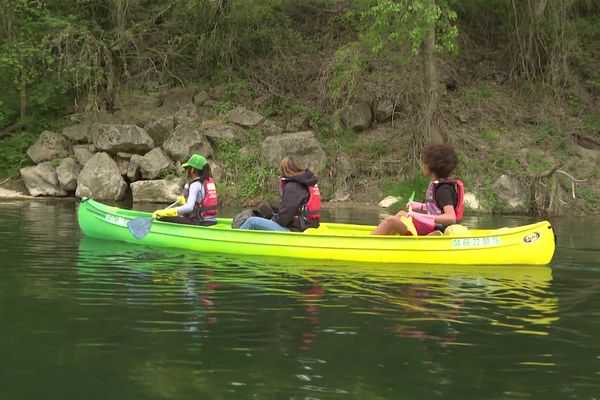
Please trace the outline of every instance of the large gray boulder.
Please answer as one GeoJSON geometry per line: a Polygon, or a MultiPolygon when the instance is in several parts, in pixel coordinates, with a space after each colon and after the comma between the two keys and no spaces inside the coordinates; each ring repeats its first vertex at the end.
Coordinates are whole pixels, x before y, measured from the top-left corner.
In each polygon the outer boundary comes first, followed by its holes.
{"type": "Polygon", "coordinates": [[[77,187],[77,180],[80,172],[80,168],[76,162],[76,161],[71,158],[65,158],[56,169],[57,179],[58,177],[59,187],[63,190],[69,192],[74,192],[77,187]]]}
{"type": "Polygon", "coordinates": [[[193,103],[198,106],[201,106],[205,104],[210,98],[209,94],[204,90],[199,91],[201,92],[196,93],[193,97],[193,103]]]}
{"type": "Polygon", "coordinates": [[[288,122],[285,129],[286,132],[296,132],[308,130],[310,129],[310,117],[303,115],[299,115],[301,116],[296,116],[291,118],[288,122]]]}
{"type": "Polygon", "coordinates": [[[241,106],[239,106],[229,112],[229,121],[237,124],[244,127],[250,128],[258,126],[264,120],[263,116],[253,111],[241,106]]]}
{"type": "Polygon", "coordinates": [[[139,162],[142,179],[148,179],[146,180],[156,179],[164,175],[168,171],[173,169],[173,162],[169,159],[161,148],[155,148],[143,156],[139,162]]]}
{"type": "Polygon", "coordinates": [[[142,181],[135,182],[130,185],[134,202],[155,202],[172,203],[177,197],[181,195],[182,189],[185,183],[183,179],[179,178],[158,180],[142,181]]]}
{"type": "Polygon", "coordinates": [[[312,131],[303,131],[305,132],[290,133],[266,137],[261,144],[261,150],[271,165],[277,166],[285,156],[293,156],[310,166],[316,162],[319,167],[323,167],[326,155],[324,150],[312,131]]]}
{"type": "Polygon", "coordinates": [[[527,196],[526,191],[522,184],[515,178],[505,175],[501,175],[493,185],[493,190],[496,198],[513,208],[518,209],[525,210],[526,206],[527,196]]]}
{"type": "Polygon", "coordinates": [[[373,118],[371,106],[366,102],[359,102],[346,107],[341,111],[340,116],[341,121],[347,129],[352,129],[356,131],[361,131],[369,128],[373,122],[373,118]]]}
{"type": "Polygon", "coordinates": [[[152,138],[155,145],[158,146],[162,145],[166,137],[172,133],[176,126],[176,120],[173,115],[169,115],[152,121],[145,125],[144,129],[149,135],[152,138]]]}
{"type": "Polygon", "coordinates": [[[175,126],[185,124],[191,124],[195,122],[199,119],[198,111],[196,105],[190,103],[186,105],[181,107],[173,116],[175,120],[175,126]]]}
{"type": "Polygon", "coordinates": [[[225,87],[222,85],[218,85],[213,87],[209,88],[208,93],[211,98],[217,100],[221,100],[225,99],[226,95],[227,95],[225,87]]]}
{"type": "Polygon", "coordinates": [[[21,177],[27,189],[31,196],[66,196],[67,194],[64,190],[60,188],[56,170],[51,162],[44,162],[32,167],[28,167],[20,169],[21,177]]]}
{"type": "Polygon", "coordinates": [[[141,172],[140,163],[143,157],[139,155],[135,154],[130,158],[127,171],[127,175],[126,175],[129,182],[134,182],[140,179],[141,177],[141,172]]]}
{"type": "Polygon", "coordinates": [[[395,105],[391,100],[385,99],[381,99],[377,104],[375,110],[375,117],[378,122],[382,123],[391,120],[395,110],[395,105]]]}
{"type": "Polygon", "coordinates": [[[125,196],[127,189],[127,185],[123,179],[115,162],[107,153],[101,152],[94,155],[86,164],[81,171],[78,178],[78,184],[76,192],[76,197],[87,197],[98,200],[103,200],[116,201],[120,200],[125,196]]]}
{"type": "Polygon", "coordinates": [[[213,151],[212,147],[208,140],[196,127],[189,125],[179,125],[169,137],[164,141],[163,148],[170,158],[173,160],[182,162],[187,161],[190,155],[197,153],[207,157],[212,155],[213,151]]]}
{"type": "Polygon", "coordinates": [[[77,143],[88,143],[90,140],[90,135],[91,125],[87,123],[80,124],[74,125],[67,127],[62,130],[62,135],[77,143]]]}
{"type": "Polygon", "coordinates": [[[240,128],[236,126],[232,125],[224,124],[218,124],[216,125],[208,126],[203,130],[203,134],[207,137],[214,143],[217,141],[225,141],[233,143],[240,143],[243,139],[244,135],[244,131],[240,128]]]}
{"type": "Polygon", "coordinates": [[[75,158],[75,159],[79,165],[84,166],[88,160],[92,157],[94,153],[90,150],[90,146],[88,145],[74,145],[73,148],[73,154],[75,158]]]}
{"type": "Polygon", "coordinates": [[[38,163],[52,160],[58,158],[63,158],[69,156],[69,144],[64,136],[54,132],[45,130],[41,133],[37,141],[27,149],[27,155],[31,158],[33,162],[38,163]]]}
{"type": "Polygon", "coordinates": [[[261,125],[260,130],[266,135],[275,135],[280,134],[284,132],[284,129],[282,128],[274,122],[270,120],[265,120],[261,125]]]}
{"type": "Polygon", "coordinates": [[[114,155],[120,152],[143,154],[154,148],[154,142],[144,129],[134,125],[106,124],[95,124],[92,129],[92,136],[93,142],[96,148],[114,155]]]}
{"type": "Polygon", "coordinates": [[[195,89],[191,89],[179,87],[173,88],[166,92],[163,99],[162,106],[173,110],[177,110],[183,106],[192,103],[194,94],[195,94],[195,89]]]}

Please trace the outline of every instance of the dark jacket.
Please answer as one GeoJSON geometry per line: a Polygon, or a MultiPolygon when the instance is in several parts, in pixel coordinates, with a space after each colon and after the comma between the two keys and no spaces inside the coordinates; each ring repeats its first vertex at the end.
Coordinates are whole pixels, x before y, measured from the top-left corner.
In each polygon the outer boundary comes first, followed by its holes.
{"type": "MultiPolygon", "coordinates": [[[[286,177],[283,184],[283,193],[277,214],[271,219],[283,226],[288,228],[292,231],[302,231],[300,225],[299,216],[300,208],[309,200],[309,195],[308,186],[312,186],[316,184],[319,179],[310,171],[308,170],[299,175],[291,177],[286,177]]],[[[308,221],[305,228],[318,227],[319,225],[318,221],[308,221]]]]}

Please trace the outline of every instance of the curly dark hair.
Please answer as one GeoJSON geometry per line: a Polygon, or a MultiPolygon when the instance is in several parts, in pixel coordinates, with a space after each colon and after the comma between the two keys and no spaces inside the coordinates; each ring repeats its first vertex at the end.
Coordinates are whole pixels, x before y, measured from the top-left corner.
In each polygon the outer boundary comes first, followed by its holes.
{"type": "Polygon", "coordinates": [[[459,161],[452,145],[448,144],[430,144],[425,147],[423,153],[423,161],[434,174],[439,178],[445,179],[448,178],[458,165],[459,161]]]}

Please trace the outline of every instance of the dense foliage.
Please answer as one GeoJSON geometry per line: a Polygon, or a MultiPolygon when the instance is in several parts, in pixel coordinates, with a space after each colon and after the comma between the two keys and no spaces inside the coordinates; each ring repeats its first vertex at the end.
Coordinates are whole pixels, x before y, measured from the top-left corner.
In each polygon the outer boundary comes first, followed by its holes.
{"type": "MultiPolygon", "coordinates": [[[[320,136],[338,141],[328,146],[372,161],[407,145],[390,146],[376,142],[359,145],[353,132],[337,132],[328,117],[366,93],[391,99],[403,109],[402,124],[394,126],[410,145],[413,158],[428,140],[456,139],[457,132],[448,113],[470,110],[471,137],[459,136],[467,146],[482,143],[474,152],[493,146],[509,134],[515,148],[526,145],[529,137],[542,152],[552,151],[554,159],[567,160],[569,137],[563,133],[569,128],[600,138],[600,113],[597,106],[600,89],[600,2],[591,0],[143,0],[0,0],[0,154],[0,174],[13,173],[28,159],[21,152],[42,130],[60,125],[62,116],[85,110],[114,111],[119,91],[160,91],[173,86],[228,84],[229,99],[219,107],[232,108],[237,92],[250,91],[253,99],[262,98],[259,106],[266,117],[289,116],[299,110],[310,115],[320,136]],[[534,124],[516,126],[523,104],[540,106],[524,112],[538,113],[534,124]],[[555,126],[575,120],[571,125],[555,126]]],[[[491,167],[507,170],[515,166],[515,158],[482,152],[482,161],[466,158],[470,174],[484,173],[491,167]]],[[[534,156],[528,163],[534,169],[547,167],[549,157],[534,156]]],[[[372,166],[371,171],[361,171],[378,177],[386,175],[372,166]]],[[[390,155],[392,162],[401,156],[390,155]]]]}
{"type": "MultiPolygon", "coordinates": [[[[581,74],[582,82],[598,90],[600,79],[596,61],[585,56],[589,41],[597,39],[600,4],[591,0],[467,0],[458,2],[453,0],[256,0],[78,0],[67,2],[55,0],[1,0],[0,5],[0,79],[4,90],[0,96],[0,127],[30,115],[54,113],[77,95],[86,94],[86,106],[112,109],[119,86],[151,82],[161,85],[177,85],[196,81],[221,80],[234,74],[242,75],[258,60],[282,60],[282,55],[299,63],[298,54],[324,45],[337,47],[340,62],[349,64],[335,69],[341,74],[347,74],[346,68],[358,74],[362,69],[351,64],[370,56],[357,47],[350,33],[341,38],[320,37],[322,23],[338,24],[340,32],[356,31],[360,42],[375,52],[388,52],[407,59],[426,50],[430,40],[434,57],[441,58],[458,53],[466,42],[458,33],[469,32],[469,40],[504,48],[512,64],[510,70],[515,79],[541,80],[556,86],[566,86],[574,81],[575,72],[581,74]]],[[[425,59],[429,64],[437,60],[425,59]]]]}

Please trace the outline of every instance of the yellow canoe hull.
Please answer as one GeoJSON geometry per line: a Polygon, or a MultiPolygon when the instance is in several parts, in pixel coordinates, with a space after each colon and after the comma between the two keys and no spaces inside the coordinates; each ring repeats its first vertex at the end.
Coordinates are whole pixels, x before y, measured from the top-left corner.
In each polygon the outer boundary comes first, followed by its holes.
{"type": "Polygon", "coordinates": [[[81,229],[87,236],[153,246],[179,248],[204,252],[244,255],[286,257],[309,259],[375,263],[402,264],[509,265],[513,264],[544,265],[551,261],[555,248],[555,240],[553,230],[549,222],[545,221],[529,225],[491,230],[472,230],[468,236],[438,236],[418,237],[396,236],[370,236],[373,226],[323,223],[319,229],[310,229],[302,233],[232,230],[231,219],[219,219],[217,225],[210,227],[180,225],[155,221],[149,234],[141,240],[135,239],[127,229],[127,222],[137,217],[150,217],[147,213],[115,208],[84,198],[79,209],[79,221],[81,229]]]}

